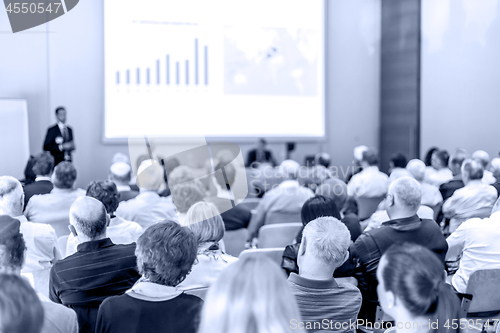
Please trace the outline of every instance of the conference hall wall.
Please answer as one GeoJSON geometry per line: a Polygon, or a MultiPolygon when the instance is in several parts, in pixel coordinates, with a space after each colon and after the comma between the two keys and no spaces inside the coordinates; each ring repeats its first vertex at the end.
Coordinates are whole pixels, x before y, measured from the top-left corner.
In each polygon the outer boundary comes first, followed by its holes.
{"type": "Polygon", "coordinates": [[[500,0],[479,1],[475,0],[422,0],[421,111],[421,153],[424,154],[430,147],[435,146],[453,151],[458,147],[465,148],[471,153],[478,149],[484,149],[493,157],[498,157],[500,149],[500,132],[498,128],[500,121],[500,67],[498,63],[500,56],[500,0]]]}
{"type": "MultiPolygon", "coordinates": [[[[28,100],[28,110],[31,154],[41,151],[46,128],[55,122],[53,111],[57,106],[64,105],[68,111],[68,122],[75,130],[76,148],[74,161],[79,173],[77,186],[86,187],[91,179],[106,179],[112,156],[117,152],[128,153],[127,145],[123,144],[106,144],[102,142],[104,95],[104,55],[103,0],[87,0],[80,2],[73,10],[53,21],[26,31],[12,34],[6,12],[0,11],[0,38],[0,98],[23,98],[28,100]]],[[[320,150],[328,151],[333,157],[333,164],[344,170],[352,165],[352,148],[361,144],[377,147],[379,122],[380,18],[380,0],[328,0],[326,6],[326,106],[326,136],[323,141],[298,143],[291,157],[302,163],[306,156],[320,150]]],[[[269,146],[279,161],[285,159],[285,146],[283,142],[272,142],[269,146]]],[[[255,143],[240,143],[244,156],[255,143]]],[[[307,117],[306,109],[303,117],[307,117]]]]}

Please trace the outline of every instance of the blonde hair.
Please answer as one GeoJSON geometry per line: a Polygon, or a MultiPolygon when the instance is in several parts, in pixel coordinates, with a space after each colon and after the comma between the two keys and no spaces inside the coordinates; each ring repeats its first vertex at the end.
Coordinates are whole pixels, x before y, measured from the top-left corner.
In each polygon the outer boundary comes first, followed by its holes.
{"type": "Polygon", "coordinates": [[[213,204],[202,201],[193,205],[188,211],[182,225],[187,227],[192,230],[196,237],[199,244],[210,242],[218,243],[223,238],[225,230],[225,226],[217,208],[213,204]]]}
{"type": "Polygon", "coordinates": [[[284,274],[276,264],[266,257],[249,256],[232,264],[223,270],[216,282],[209,289],[202,313],[202,317],[198,333],[305,333],[300,329],[290,329],[291,320],[301,321],[296,301],[289,288],[284,274]]]}

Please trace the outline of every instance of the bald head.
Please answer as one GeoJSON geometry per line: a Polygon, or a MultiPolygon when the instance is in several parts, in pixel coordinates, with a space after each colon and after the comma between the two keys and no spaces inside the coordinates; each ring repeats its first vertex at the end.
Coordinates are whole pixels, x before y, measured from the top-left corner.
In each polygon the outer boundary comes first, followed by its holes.
{"type": "Polygon", "coordinates": [[[70,209],[70,222],[75,228],[78,235],[82,235],[90,239],[96,239],[105,234],[108,221],[108,217],[104,205],[99,201],[91,197],[85,196],[78,199],[73,203],[70,209]]]}
{"type": "Polygon", "coordinates": [[[163,173],[163,168],[154,160],[149,159],[142,162],[138,169],[136,183],[141,189],[152,190],[158,190],[164,182],[163,173]]]}
{"type": "MultiPolygon", "coordinates": [[[[390,217],[395,218],[390,214],[393,212],[409,216],[416,214],[421,204],[421,198],[422,196],[420,184],[414,179],[410,177],[402,177],[392,183],[389,188],[388,194],[387,211],[390,217]]],[[[403,215],[398,217],[404,217],[403,215]]]]}
{"type": "Polygon", "coordinates": [[[491,162],[491,171],[496,179],[500,179],[500,158],[494,158],[491,162]]]}
{"type": "Polygon", "coordinates": [[[423,181],[425,174],[426,166],[424,162],[418,159],[413,159],[408,162],[406,168],[415,179],[420,182],[423,181]]]}
{"type": "Polygon", "coordinates": [[[300,164],[293,160],[288,159],[290,160],[286,160],[281,163],[279,168],[283,178],[292,179],[296,179],[298,175],[298,172],[300,168],[300,164]]]}
{"type": "Polygon", "coordinates": [[[488,153],[482,150],[478,150],[472,154],[472,159],[479,161],[482,165],[485,170],[488,165],[490,160],[490,157],[488,153]]]}

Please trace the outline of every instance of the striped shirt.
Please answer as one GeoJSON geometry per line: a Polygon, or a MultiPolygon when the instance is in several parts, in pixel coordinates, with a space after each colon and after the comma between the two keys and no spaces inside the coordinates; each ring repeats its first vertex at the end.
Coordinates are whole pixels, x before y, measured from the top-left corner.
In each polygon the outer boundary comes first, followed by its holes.
{"type": "Polygon", "coordinates": [[[99,306],[107,297],[120,295],[133,286],[140,276],[136,268],[135,243],[126,245],[116,245],[108,238],[87,242],[78,245],[77,253],[55,263],[51,270],[49,289],[49,297],[54,302],[63,304],[76,312],[81,333],[94,332],[95,324],[99,306]]]}
{"type": "Polygon", "coordinates": [[[297,302],[305,327],[308,332],[355,332],[355,325],[362,300],[361,293],[357,287],[349,283],[337,283],[334,278],[326,280],[313,280],[302,277],[292,272],[287,280],[297,302]]]}

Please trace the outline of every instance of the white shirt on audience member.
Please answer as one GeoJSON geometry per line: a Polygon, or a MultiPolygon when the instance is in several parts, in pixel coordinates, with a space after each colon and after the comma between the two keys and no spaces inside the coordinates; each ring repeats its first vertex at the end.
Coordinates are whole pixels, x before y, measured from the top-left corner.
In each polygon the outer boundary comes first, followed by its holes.
{"type": "Polygon", "coordinates": [[[424,179],[424,182],[435,186],[439,188],[442,184],[446,183],[453,179],[453,175],[452,171],[448,168],[444,168],[439,170],[434,169],[434,168],[430,166],[426,168],[424,179]]]}
{"type": "Polygon", "coordinates": [[[235,262],[239,259],[224,253],[220,250],[212,250],[214,251],[199,252],[197,256],[197,261],[193,264],[191,272],[188,274],[183,282],[176,287],[182,290],[186,290],[209,287],[218,277],[224,268],[235,262]]]}
{"type": "Polygon", "coordinates": [[[55,231],[49,224],[36,223],[28,222],[25,216],[21,215],[14,218],[20,221],[20,231],[23,235],[24,240],[27,248],[25,262],[22,269],[22,273],[31,273],[49,268],[51,268],[56,258],[56,254],[59,250],[55,231]]]}
{"type": "Polygon", "coordinates": [[[462,253],[459,269],[452,278],[452,283],[456,290],[461,293],[465,293],[467,284],[470,276],[475,270],[484,269],[500,268],[500,212],[496,212],[488,218],[481,219],[477,218],[471,219],[464,222],[447,238],[448,248],[448,254],[455,257],[462,253]]]}
{"type": "Polygon", "coordinates": [[[126,201],[120,203],[115,214],[127,220],[136,222],[142,226],[145,229],[153,224],[166,219],[175,219],[177,212],[171,196],[165,197],[160,197],[158,193],[154,191],[143,191],[133,199],[126,201]]]}
{"type": "Polygon", "coordinates": [[[450,232],[455,231],[460,224],[466,220],[472,218],[483,218],[489,216],[493,207],[493,206],[497,199],[497,190],[492,186],[483,184],[481,180],[472,180],[464,187],[455,191],[453,195],[447,200],[445,202],[442,209],[445,217],[450,218],[450,232]]]}
{"type": "Polygon", "coordinates": [[[427,183],[421,182],[422,197],[421,204],[426,206],[433,207],[437,205],[443,201],[443,198],[439,189],[435,186],[427,183]]]}
{"type": "Polygon", "coordinates": [[[388,185],[389,185],[396,180],[403,177],[411,177],[413,178],[412,174],[407,170],[404,168],[394,168],[391,172],[389,176],[388,185]]]}
{"type": "Polygon", "coordinates": [[[485,184],[489,185],[493,184],[497,181],[495,177],[494,177],[492,172],[488,170],[484,170],[483,175],[482,182],[485,184]]]}
{"type": "MultiPolygon", "coordinates": [[[[126,220],[118,216],[116,216],[110,220],[110,224],[106,231],[107,238],[108,236],[114,244],[129,244],[137,241],[137,240],[144,230],[138,223],[126,220]]],[[[78,238],[71,233],[69,236],[66,248],[66,257],[77,252],[77,247],[79,244],[78,238]]]]}
{"type": "Polygon", "coordinates": [[[353,176],[347,185],[347,191],[349,196],[362,197],[379,197],[383,196],[387,193],[388,185],[388,181],[389,177],[384,173],[380,172],[378,166],[371,166],[366,168],[365,168],[359,173],[353,176]]]}

